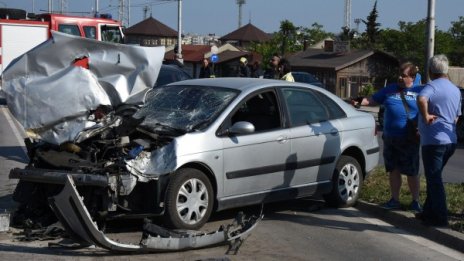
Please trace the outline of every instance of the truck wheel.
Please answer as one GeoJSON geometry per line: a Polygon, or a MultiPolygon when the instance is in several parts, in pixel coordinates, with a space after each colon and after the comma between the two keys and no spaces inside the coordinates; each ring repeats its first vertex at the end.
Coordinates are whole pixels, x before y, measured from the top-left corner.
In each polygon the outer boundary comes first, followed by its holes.
{"type": "Polygon", "coordinates": [[[332,180],[333,186],[332,190],[329,194],[324,196],[325,201],[331,206],[336,207],[348,207],[353,206],[358,198],[361,191],[362,182],[363,176],[361,168],[357,160],[350,156],[342,155],[339,160],[334,171],[332,180]]]}
{"type": "Polygon", "coordinates": [[[204,225],[209,218],[213,208],[213,190],[210,181],[204,173],[196,169],[188,168],[177,170],[172,177],[167,189],[165,205],[165,218],[167,222],[172,228],[194,230],[198,229],[204,225]]]}
{"type": "Polygon", "coordinates": [[[0,8],[0,18],[3,19],[13,19],[17,20],[22,19],[26,19],[26,11],[21,9],[5,8],[0,8]]]}

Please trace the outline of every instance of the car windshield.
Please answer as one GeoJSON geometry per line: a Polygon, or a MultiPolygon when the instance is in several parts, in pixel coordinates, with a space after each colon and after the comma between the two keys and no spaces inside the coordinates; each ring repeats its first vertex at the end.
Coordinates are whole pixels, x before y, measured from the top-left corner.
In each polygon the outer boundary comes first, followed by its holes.
{"type": "Polygon", "coordinates": [[[237,95],[239,91],[224,88],[197,86],[179,86],[172,86],[156,88],[147,93],[145,105],[133,116],[138,119],[145,118],[140,126],[146,127],[155,132],[184,133],[196,130],[200,130],[208,126],[226,107],[237,95]]]}

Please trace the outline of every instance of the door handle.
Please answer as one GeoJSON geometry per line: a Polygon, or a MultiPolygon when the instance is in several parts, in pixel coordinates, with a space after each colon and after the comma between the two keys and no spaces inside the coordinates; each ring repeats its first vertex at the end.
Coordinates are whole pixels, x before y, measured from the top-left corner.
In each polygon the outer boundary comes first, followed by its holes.
{"type": "Polygon", "coordinates": [[[335,129],[331,129],[330,134],[334,136],[338,135],[339,131],[338,130],[334,128],[335,129]]]}
{"type": "Polygon", "coordinates": [[[288,141],[288,137],[286,136],[280,136],[275,140],[279,143],[284,143],[288,141]]]}

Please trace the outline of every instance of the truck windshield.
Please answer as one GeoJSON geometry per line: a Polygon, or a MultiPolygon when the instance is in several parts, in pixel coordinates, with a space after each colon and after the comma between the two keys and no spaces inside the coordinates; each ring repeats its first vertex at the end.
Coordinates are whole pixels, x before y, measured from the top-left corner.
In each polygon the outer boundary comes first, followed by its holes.
{"type": "Polygon", "coordinates": [[[101,28],[101,39],[102,41],[118,43],[123,43],[123,38],[119,27],[118,26],[102,25],[101,28]]]}

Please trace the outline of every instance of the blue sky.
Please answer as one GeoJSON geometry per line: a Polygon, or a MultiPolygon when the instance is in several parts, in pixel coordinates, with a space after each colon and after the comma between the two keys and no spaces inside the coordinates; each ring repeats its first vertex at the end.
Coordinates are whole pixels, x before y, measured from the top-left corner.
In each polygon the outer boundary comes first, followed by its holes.
{"type": "MultiPolygon", "coordinates": [[[[344,0],[247,0],[242,9],[242,26],[251,21],[256,26],[266,32],[273,32],[279,29],[280,21],[287,19],[296,25],[309,27],[315,22],[324,26],[325,31],[339,33],[344,21],[344,0]]],[[[238,7],[235,0],[183,0],[183,33],[196,33],[203,34],[214,33],[218,35],[223,35],[238,28],[238,7]]],[[[379,13],[378,21],[382,28],[398,28],[398,21],[414,22],[426,18],[428,0],[378,0],[377,9],[379,13]]],[[[177,31],[177,1],[161,0],[131,0],[131,10],[130,21],[132,25],[143,20],[143,6],[147,5],[152,8],[152,16],[177,31]]],[[[436,24],[439,29],[446,30],[451,26],[451,21],[457,21],[460,16],[464,16],[464,0],[436,0],[436,24]]],[[[37,13],[48,9],[48,0],[0,0],[0,6],[25,9],[31,13],[33,1],[37,13]]],[[[374,4],[374,0],[352,0],[352,28],[357,28],[353,20],[357,18],[366,19],[374,4]]],[[[89,12],[95,9],[95,0],[67,0],[68,11],[79,12],[89,12]]],[[[118,18],[118,11],[117,6],[120,0],[99,0],[100,11],[112,13],[114,18],[118,18]]],[[[55,10],[60,10],[59,0],[53,0],[55,10]]],[[[365,31],[362,22],[359,27],[360,31],[365,31]]]]}

